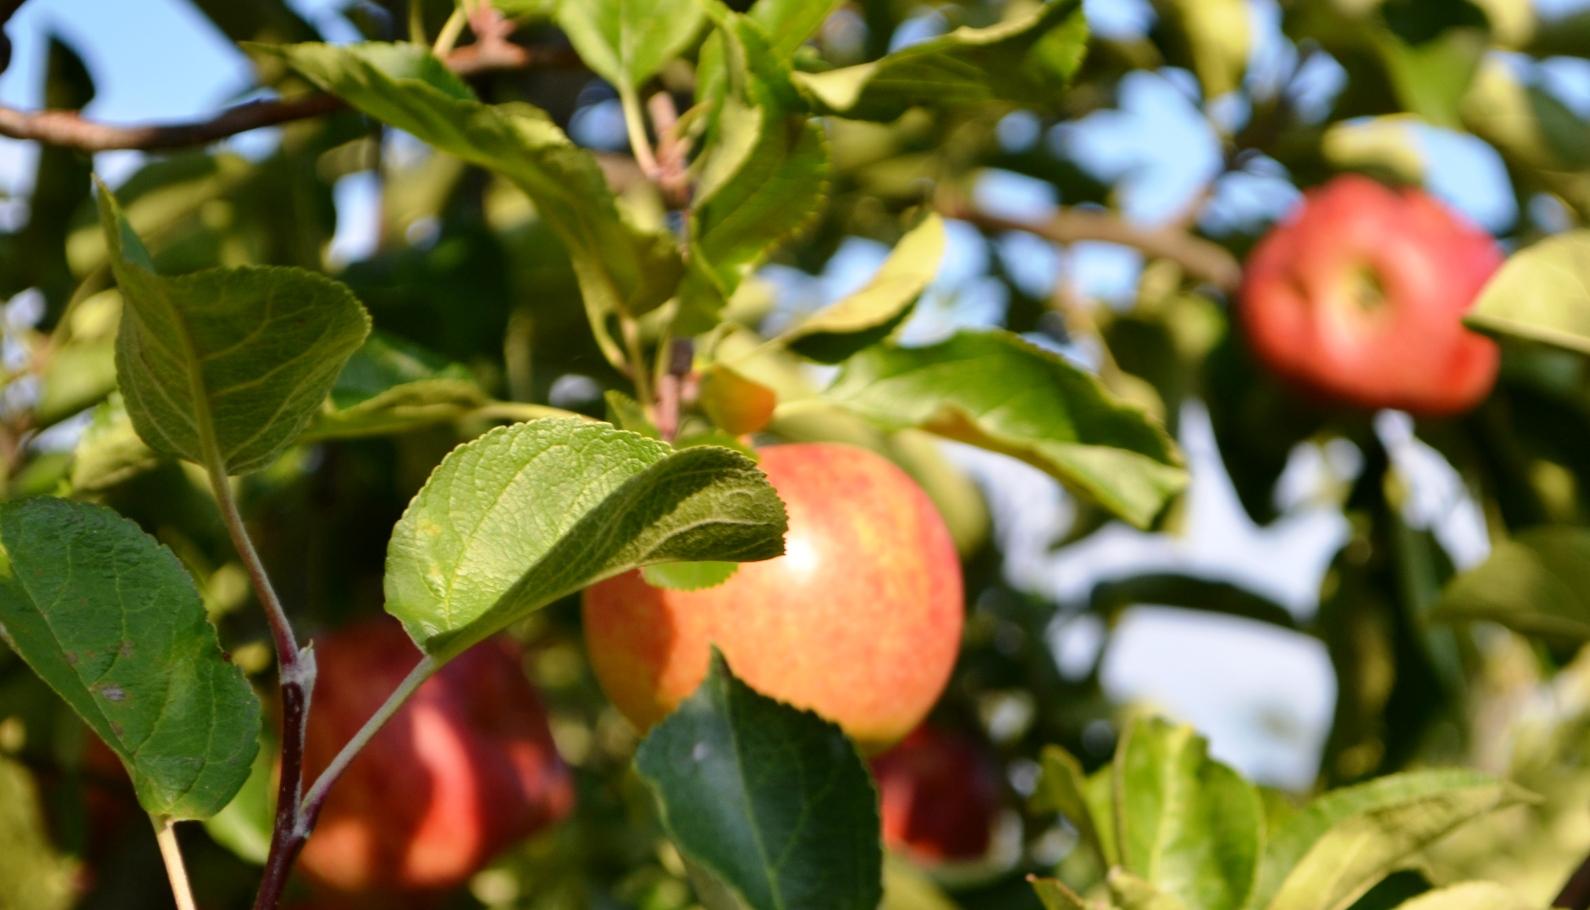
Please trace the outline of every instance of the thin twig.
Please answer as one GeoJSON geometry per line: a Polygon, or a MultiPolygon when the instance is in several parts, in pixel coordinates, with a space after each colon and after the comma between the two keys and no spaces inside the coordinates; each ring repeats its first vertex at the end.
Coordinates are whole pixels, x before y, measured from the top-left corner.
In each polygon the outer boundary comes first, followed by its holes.
{"type": "Polygon", "coordinates": [[[217,504],[233,544],[248,573],[252,585],[266,615],[276,653],[282,709],[280,771],[272,838],[255,910],[274,910],[292,860],[284,849],[299,826],[298,805],[302,789],[303,756],[309,710],[316,674],[312,650],[300,649],[288,619],[245,526],[225,469],[218,458],[213,458],[207,468],[217,504]],[[273,898],[269,892],[273,887],[277,890],[273,898]]]}
{"type": "Polygon", "coordinates": [[[1027,221],[996,215],[962,204],[940,205],[942,215],[968,222],[986,231],[1018,231],[1032,234],[1059,244],[1093,241],[1112,243],[1138,250],[1150,256],[1174,261],[1196,278],[1227,292],[1235,291],[1241,283],[1241,264],[1232,254],[1219,245],[1182,230],[1140,227],[1111,212],[1072,208],[1060,210],[1044,221],[1027,221]]]}
{"type": "Polygon", "coordinates": [[[632,88],[621,86],[619,91],[622,113],[629,141],[635,160],[647,178],[655,181],[659,173],[658,162],[648,135],[645,120],[639,99],[632,88]]]}
{"type": "MultiPolygon", "coordinates": [[[[331,95],[311,94],[283,99],[255,100],[224,109],[210,118],[192,122],[131,125],[109,124],[86,119],[77,111],[53,110],[25,112],[0,105],[0,136],[91,152],[122,149],[165,150],[203,145],[243,132],[326,114],[342,107],[342,101],[331,95]]],[[[466,78],[492,71],[537,68],[576,68],[580,62],[570,49],[558,47],[530,48],[505,42],[481,42],[455,50],[445,60],[451,71],[466,78]]]]}
{"type": "Polygon", "coordinates": [[[197,910],[195,902],[172,820],[150,816],[155,828],[157,841],[172,889],[177,910],[197,910]]]}

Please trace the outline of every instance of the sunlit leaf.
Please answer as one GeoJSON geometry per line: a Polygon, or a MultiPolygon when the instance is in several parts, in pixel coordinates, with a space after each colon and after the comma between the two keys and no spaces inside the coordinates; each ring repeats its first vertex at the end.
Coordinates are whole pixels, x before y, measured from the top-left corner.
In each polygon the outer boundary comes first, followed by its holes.
{"type": "MultiPolygon", "coordinates": [[[[1232,769],[1207,757],[1207,743],[1188,726],[1176,726],[1162,720],[1140,720],[1129,725],[1117,749],[1114,765],[1116,828],[1120,866],[1191,910],[1220,910],[1242,906],[1254,884],[1264,834],[1262,805],[1255,789],[1232,769]]],[[[1161,906],[1161,901],[1122,902],[1126,905],[1161,906]]]]}
{"type": "Polygon", "coordinates": [[[1511,256],[1488,283],[1465,320],[1470,327],[1490,334],[1522,338],[1590,355],[1590,230],[1579,230],[1551,236],[1511,256]]]}
{"type": "Polygon", "coordinates": [[[1344,910],[1386,875],[1413,862],[1416,852],[1464,823],[1527,799],[1526,793],[1480,772],[1454,769],[1410,772],[1386,776],[1363,784],[1328,792],[1289,818],[1270,838],[1261,867],[1257,886],[1246,906],[1251,910],[1344,910]]]}
{"type": "Polygon", "coordinates": [[[904,321],[919,297],[936,275],[945,247],[943,220],[931,215],[904,235],[874,277],[862,288],[818,312],[779,336],[779,340],[803,356],[826,363],[836,363],[885,338],[904,321]]]}
{"type": "Polygon", "coordinates": [[[558,4],[555,18],[584,62],[592,71],[623,91],[632,91],[658,72],[663,65],[683,52],[700,30],[704,20],[704,12],[700,0],[564,0],[558,4]]]}
{"type": "Polygon", "coordinates": [[[1138,409],[1113,398],[1092,375],[1006,332],[963,331],[938,344],[917,348],[873,346],[847,361],[823,397],[890,429],[913,427],[1019,458],[1042,469],[1137,526],[1148,526],[1188,481],[1178,450],[1161,426],[1138,409]]]}
{"type": "Polygon", "coordinates": [[[1397,910],[1532,910],[1535,906],[1504,886],[1496,883],[1476,881],[1457,884],[1433,890],[1398,905],[1397,910]]]}
{"type": "Polygon", "coordinates": [[[1052,0],[1027,15],[986,28],[963,27],[913,45],[872,62],[818,73],[796,73],[796,82],[820,112],[858,119],[892,120],[912,106],[952,107],[971,106],[1002,101],[1052,107],[1080,64],[1088,34],[1080,0],[1052,0]]]}
{"type": "Polygon", "coordinates": [[[441,462],[398,522],[389,545],[385,580],[386,606],[422,649],[445,660],[535,609],[602,579],[640,566],[667,561],[738,561],[770,558],[781,553],[785,521],[782,504],[755,463],[739,453],[708,446],[676,451],[667,444],[606,425],[562,419],[543,419],[502,427],[457,448],[441,462]]]}

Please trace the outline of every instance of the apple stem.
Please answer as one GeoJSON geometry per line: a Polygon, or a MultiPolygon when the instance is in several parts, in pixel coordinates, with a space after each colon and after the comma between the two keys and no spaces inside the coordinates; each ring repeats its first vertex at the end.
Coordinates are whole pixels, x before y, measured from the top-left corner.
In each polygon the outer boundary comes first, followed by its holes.
{"type": "Polygon", "coordinates": [[[178,910],[196,910],[196,905],[180,848],[175,832],[174,823],[170,818],[151,815],[159,847],[166,869],[178,910]]]}

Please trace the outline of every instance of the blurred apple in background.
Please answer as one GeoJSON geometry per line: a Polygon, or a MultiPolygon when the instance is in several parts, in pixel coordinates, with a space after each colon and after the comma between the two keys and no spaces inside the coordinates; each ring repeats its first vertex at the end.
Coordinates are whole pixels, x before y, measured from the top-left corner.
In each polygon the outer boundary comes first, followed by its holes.
{"type": "Polygon", "coordinates": [[[764,694],[813,711],[839,724],[863,749],[875,750],[899,740],[922,720],[946,686],[960,643],[963,618],[962,570],[951,536],[930,499],[904,471],[872,452],[838,443],[773,445],[760,451],[760,464],[788,509],[789,527],[783,557],[742,564],[727,582],[698,591],[663,589],[648,584],[639,573],[628,573],[590,587],[584,601],[585,636],[593,665],[604,690],[622,712],[643,730],[658,721],[695,690],[707,672],[711,645],[717,645],[738,677],[764,694]]]}
{"type": "MultiPolygon", "coordinates": [[[[298,865],[320,890],[336,895],[336,906],[422,907],[430,898],[463,884],[504,848],[564,818],[575,802],[571,775],[554,748],[540,699],[525,676],[517,646],[502,636],[485,642],[453,660],[421,687],[362,751],[333,788],[298,865]]],[[[306,782],[313,780],[415,665],[420,654],[397,622],[383,619],[345,628],[314,642],[319,676],[314,692],[306,748],[306,782]]]]}
{"type": "Polygon", "coordinates": [[[1471,409],[1489,393],[1498,372],[1499,352],[1493,341],[1465,328],[1460,321],[1504,256],[1494,240],[1436,199],[1417,189],[1393,189],[1360,176],[1343,176],[1307,194],[1296,210],[1261,240],[1247,261],[1241,295],[1241,320],[1250,345],[1260,361],[1299,390],[1324,403],[1399,409],[1426,416],[1448,415],[1471,409]]]}
{"type": "Polygon", "coordinates": [[[1003,804],[1003,778],[998,764],[986,746],[966,733],[924,724],[888,751],[872,758],[871,763],[879,791],[884,845],[924,865],[977,862],[990,856],[1003,804]]]}

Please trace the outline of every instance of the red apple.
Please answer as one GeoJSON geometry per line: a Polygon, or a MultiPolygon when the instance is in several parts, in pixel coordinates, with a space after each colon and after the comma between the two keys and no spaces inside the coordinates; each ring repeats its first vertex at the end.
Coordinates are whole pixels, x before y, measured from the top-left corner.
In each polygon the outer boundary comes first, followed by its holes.
{"type": "Polygon", "coordinates": [[[1449,415],[1472,408],[1491,391],[1500,357],[1495,343],[1463,327],[1460,319],[1504,257],[1494,240],[1432,197],[1416,189],[1396,190],[1359,176],[1343,176],[1308,194],[1293,214],[1261,240],[1247,262],[1241,294],[1241,319],[1249,343],[1259,360],[1290,384],[1323,402],[1368,408],[1395,408],[1427,416],[1449,415]]]}
{"type": "MultiPolygon", "coordinates": [[[[335,784],[300,859],[300,868],[323,890],[337,894],[339,906],[423,906],[427,897],[461,885],[503,848],[565,817],[575,799],[570,774],[555,750],[539,697],[524,675],[518,650],[509,640],[496,637],[458,656],[424,684],[359,754],[335,784]]],[[[319,675],[313,696],[306,746],[306,780],[312,780],[414,666],[420,655],[398,623],[384,619],[345,628],[314,643],[319,675]]]]}
{"type": "Polygon", "coordinates": [[[988,856],[1001,807],[1002,779],[999,767],[985,747],[965,733],[923,725],[887,752],[872,758],[872,768],[879,789],[884,844],[926,865],[976,861],[988,856]]]}
{"type": "Polygon", "coordinates": [[[816,443],[773,446],[761,451],[761,466],[788,508],[789,526],[783,557],[743,564],[726,583],[700,591],[654,589],[634,572],[591,586],[584,599],[585,635],[594,669],[605,691],[623,713],[643,729],[660,720],[699,685],[707,672],[711,644],[717,646],[740,678],[764,694],[816,712],[837,723],[865,749],[880,748],[901,738],[920,722],[945,687],[958,650],[963,618],[961,569],[951,536],[927,495],[898,467],[869,451],[845,445],[816,443]]]}

